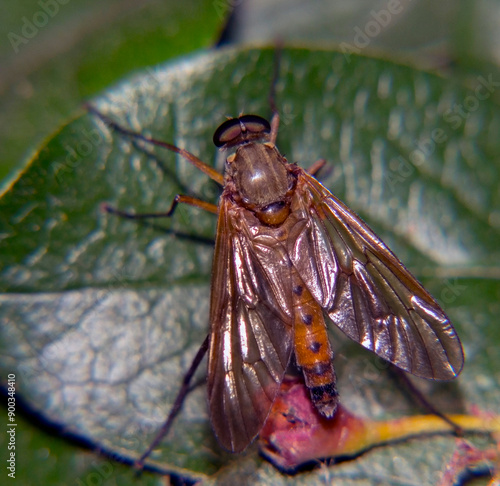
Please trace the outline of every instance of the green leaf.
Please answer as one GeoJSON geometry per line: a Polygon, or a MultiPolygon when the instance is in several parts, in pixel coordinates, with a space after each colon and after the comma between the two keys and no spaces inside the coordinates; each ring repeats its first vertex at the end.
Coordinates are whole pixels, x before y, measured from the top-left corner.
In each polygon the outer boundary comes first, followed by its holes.
{"type": "MultiPolygon", "coordinates": [[[[100,209],[103,202],[138,212],[166,211],[177,192],[216,202],[217,186],[177,155],[127,138],[108,128],[97,116],[84,113],[60,129],[39,151],[24,172],[0,199],[1,362],[2,374],[16,373],[18,392],[47,419],[117,455],[135,458],[145,449],[166,416],[184,373],[207,332],[209,289],[215,216],[182,206],[172,220],[143,224],[111,216],[100,209]]],[[[462,336],[468,362],[459,380],[451,385],[418,382],[446,412],[474,404],[493,411],[500,401],[497,315],[500,288],[498,280],[499,184],[499,108],[493,103],[441,77],[379,59],[330,52],[293,49],[283,52],[277,86],[277,103],[282,115],[277,145],[287,158],[306,167],[323,156],[329,163],[319,177],[328,188],[362,216],[441,302],[462,336]],[[458,106],[470,107],[462,117],[455,115],[458,106]]],[[[213,131],[225,117],[245,112],[269,116],[268,95],[275,65],[273,50],[224,50],[186,58],[132,77],[91,103],[124,127],[173,143],[222,168],[211,142],[213,131]]],[[[280,473],[257,456],[255,444],[244,455],[230,455],[219,448],[208,421],[204,386],[191,393],[171,433],[152,458],[162,469],[190,478],[210,481],[260,484],[285,482],[280,473]]],[[[455,448],[453,438],[429,438],[369,452],[353,461],[286,479],[287,483],[318,483],[326,479],[344,485],[355,479],[372,483],[400,479],[431,485],[455,448]]],[[[410,413],[415,410],[385,376],[377,359],[335,333],[334,346],[342,400],[351,410],[378,418],[410,413]]],[[[483,94],[488,92],[488,80],[476,80],[483,94]]]]}
{"type": "Polygon", "coordinates": [[[212,0],[187,0],[180,3],[172,0],[129,2],[118,1],[106,2],[83,0],[20,0],[8,6],[0,20],[0,33],[4,41],[0,46],[0,145],[3,149],[0,167],[0,181],[14,167],[21,167],[32,155],[32,150],[69,117],[81,104],[84,98],[92,96],[133,70],[165,61],[170,58],[213,45],[225,19],[217,14],[212,0]]]}

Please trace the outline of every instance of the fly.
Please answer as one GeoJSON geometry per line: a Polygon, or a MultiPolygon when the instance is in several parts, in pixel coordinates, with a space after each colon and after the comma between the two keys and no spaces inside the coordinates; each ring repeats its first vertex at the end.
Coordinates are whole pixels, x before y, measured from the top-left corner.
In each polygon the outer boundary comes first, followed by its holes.
{"type": "Polygon", "coordinates": [[[264,119],[251,114],[225,121],[214,134],[214,144],[224,149],[235,148],[235,152],[227,158],[223,191],[219,203],[219,216],[213,268],[210,320],[211,324],[208,372],[208,392],[211,421],[219,441],[229,450],[242,451],[258,434],[270,410],[293,353],[317,410],[326,417],[333,417],[338,401],[332,351],[327,332],[327,325],[333,323],[352,339],[394,365],[419,377],[446,380],[456,377],[463,367],[463,352],[458,336],[441,308],[369,227],[315,179],[312,174],[286,160],[275,146],[279,118],[275,113],[271,125],[264,119]]]}
{"type": "Polygon", "coordinates": [[[286,160],[275,145],[280,118],[275,108],[271,123],[257,115],[245,115],[225,121],[215,132],[213,140],[218,149],[229,151],[223,176],[192,154],[171,144],[150,139],[122,128],[94,109],[88,107],[109,125],[124,135],[142,139],[180,154],[223,187],[218,206],[187,196],[177,195],[167,213],[142,215],[127,213],[108,206],[106,211],[130,218],[171,216],[178,203],[185,203],[218,214],[218,220],[212,273],[209,334],[190,368],[167,421],[155,440],[139,461],[140,465],[167,432],[188,390],[191,377],[208,349],[207,387],[211,424],[221,445],[233,453],[243,451],[258,435],[266,420],[293,356],[302,372],[314,406],[324,417],[333,417],[337,408],[338,400],[332,350],[327,332],[328,326],[335,325],[354,341],[403,370],[420,377],[436,380],[451,380],[461,372],[464,360],[461,343],[447,316],[438,304],[373,231],[313,176],[322,163],[317,163],[308,171],[286,160]]]}

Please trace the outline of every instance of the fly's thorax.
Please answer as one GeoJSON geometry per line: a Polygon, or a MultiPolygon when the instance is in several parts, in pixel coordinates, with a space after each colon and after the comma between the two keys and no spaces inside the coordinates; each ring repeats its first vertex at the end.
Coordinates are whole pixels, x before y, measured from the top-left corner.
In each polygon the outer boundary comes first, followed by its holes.
{"type": "Polygon", "coordinates": [[[282,224],[290,213],[290,205],[291,197],[295,189],[297,178],[287,161],[279,152],[272,143],[258,143],[253,142],[240,145],[235,153],[227,158],[227,176],[234,185],[234,192],[233,197],[236,202],[254,213],[261,223],[270,226],[276,226],[282,224]]]}

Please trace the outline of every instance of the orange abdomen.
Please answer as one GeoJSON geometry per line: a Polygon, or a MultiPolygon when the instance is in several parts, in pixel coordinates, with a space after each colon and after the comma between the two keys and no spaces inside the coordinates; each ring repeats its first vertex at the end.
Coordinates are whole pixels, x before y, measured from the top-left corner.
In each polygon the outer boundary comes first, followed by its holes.
{"type": "Polygon", "coordinates": [[[336,377],[333,367],[332,360],[333,356],[321,307],[316,302],[298,275],[294,272],[293,279],[294,311],[294,331],[295,335],[294,348],[297,365],[302,369],[306,385],[310,391],[312,400],[320,413],[327,417],[332,417],[337,407],[338,397],[335,385],[336,377]]]}

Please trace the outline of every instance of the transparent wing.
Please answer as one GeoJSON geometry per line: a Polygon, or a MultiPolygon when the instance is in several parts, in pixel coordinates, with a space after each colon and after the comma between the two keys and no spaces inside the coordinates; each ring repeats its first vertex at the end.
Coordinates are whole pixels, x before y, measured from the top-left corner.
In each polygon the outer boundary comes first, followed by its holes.
{"type": "Polygon", "coordinates": [[[269,271],[289,272],[289,265],[279,265],[280,253],[260,242],[257,246],[252,243],[244,220],[237,216],[237,209],[231,210],[232,203],[221,198],[212,279],[210,320],[211,324],[208,372],[208,395],[212,426],[221,444],[230,451],[237,452],[244,450],[260,431],[275,399],[291,355],[293,334],[290,305],[291,290],[284,294],[287,279],[282,275],[275,275],[280,282],[270,282],[269,271]],[[269,268],[264,269],[263,261],[269,263],[269,268]]]}
{"type": "Polygon", "coordinates": [[[362,220],[335,197],[313,177],[302,171],[299,177],[295,199],[293,203],[296,211],[309,212],[309,222],[295,229],[288,242],[288,251],[291,259],[308,288],[336,326],[352,339],[402,369],[420,377],[443,380],[452,379],[460,373],[464,360],[462,347],[458,337],[448,318],[437,303],[396,257],[362,220]]]}

